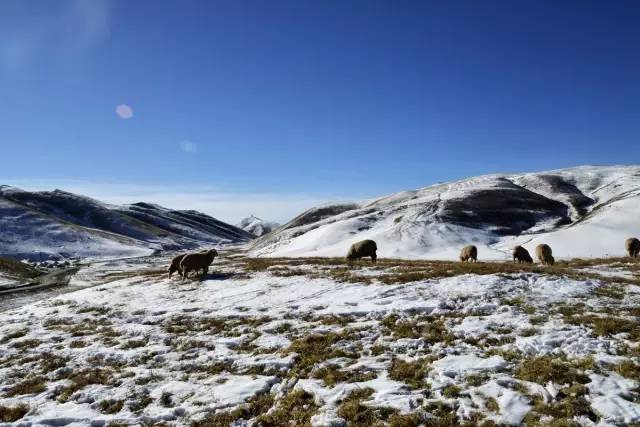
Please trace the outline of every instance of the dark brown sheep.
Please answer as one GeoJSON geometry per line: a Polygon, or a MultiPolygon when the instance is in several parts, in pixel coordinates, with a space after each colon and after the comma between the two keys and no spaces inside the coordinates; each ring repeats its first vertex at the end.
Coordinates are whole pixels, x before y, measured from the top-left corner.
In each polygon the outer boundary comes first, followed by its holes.
{"type": "Polygon", "coordinates": [[[546,265],[554,265],[555,260],[552,254],[552,251],[549,245],[545,244],[539,244],[536,248],[536,255],[541,264],[546,265]]]}
{"type": "Polygon", "coordinates": [[[359,242],[352,244],[346,257],[348,261],[349,260],[358,260],[364,257],[371,257],[372,263],[375,263],[377,259],[376,250],[377,252],[377,246],[374,240],[364,240],[359,242]]]}
{"type": "Polygon", "coordinates": [[[187,277],[190,271],[195,271],[202,270],[203,278],[208,272],[208,268],[218,254],[215,249],[210,249],[210,250],[197,253],[186,254],[180,262],[180,268],[183,280],[187,277]]]}
{"type": "Polygon", "coordinates": [[[626,251],[627,251],[629,257],[635,258],[636,256],[637,258],[640,253],[640,240],[634,237],[630,238],[628,238],[625,242],[626,251]]]}
{"type": "Polygon", "coordinates": [[[181,276],[180,263],[186,254],[182,254],[178,255],[172,259],[171,263],[168,269],[168,277],[171,278],[172,274],[177,271],[181,276]]]}
{"type": "Polygon", "coordinates": [[[517,246],[513,248],[513,258],[514,262],[523,263],[533,263],[533,260],[528,251],[524,247],[520,246],[517,246]]]}
{"type": "Polygon", "coordinates": [[[467,261],[473,262],[477,262],[477,247],[473,245],[468,245],[463,248],[460,254],[460,261],[464,262],[467,261]]]}

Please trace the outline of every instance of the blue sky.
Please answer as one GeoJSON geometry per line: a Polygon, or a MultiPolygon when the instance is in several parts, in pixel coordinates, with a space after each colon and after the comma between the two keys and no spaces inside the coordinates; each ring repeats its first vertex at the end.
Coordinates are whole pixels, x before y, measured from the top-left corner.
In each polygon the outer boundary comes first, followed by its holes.
{"type": "Polygon", "coordinates": [[[251,213],[282,221],[321,201],[369,197],[484,173],[531,171],[585,164],[632,164],[640,162],[640,3],[633,1],[452,1],[200,1],[9,0],[0,3],[0,141],[2,148],[1,182],[31,188],[61,187],[120,203],[141,198],[181,208],[199,208],[230,222],[251,213]],[[130,106],[133,116],[123,119],[115,110],[120,105],[130,106]]]}

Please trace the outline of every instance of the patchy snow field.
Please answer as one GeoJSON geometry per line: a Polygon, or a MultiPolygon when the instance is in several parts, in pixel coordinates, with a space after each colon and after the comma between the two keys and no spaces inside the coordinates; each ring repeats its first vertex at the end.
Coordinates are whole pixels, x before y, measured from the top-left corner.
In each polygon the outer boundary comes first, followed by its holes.
{"type": "Polygon", "coordinates": [[[284,260],[218,259],[206,280],[181,282],[176,278],[140,274],[63,295],[0,314],[0,421],[21,425],[103,425],[288,426],[445,426],[470,425],[631,426],[640,423],[638,345],[640,288],[628,277],[598,275],[606,266],[577,269],[575,275],[513,267],[501,272],[499,264],[469,266],[451,263],[439,265],[443,277],[426,278],[435,264],[395,261],[350,266],[331,259],[284,260]],[[491,274],[469,274],[488,267],[491,274]]]}

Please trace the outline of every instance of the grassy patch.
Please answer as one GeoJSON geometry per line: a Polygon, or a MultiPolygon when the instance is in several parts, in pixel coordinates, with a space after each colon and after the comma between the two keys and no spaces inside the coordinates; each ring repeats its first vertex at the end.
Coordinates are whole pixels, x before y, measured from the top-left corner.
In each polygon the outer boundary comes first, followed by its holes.
{"type": "Polygon", "coordinates": [[[471,386],[477,387],[484,384],[485,383],[489,380],[489,376],[487,374],[481,373],[479,374],[471,374],[466,376],[465,379],[466,383],[471,386]]]}
{"type": "MultiPolygon", "coordinates": [[[[378,258],[375,269],[394,269],[394,271],[380,275],[379,280],[386,284],[401,283],[457,276],[464,274],[476,274],[480,275],[495,274],[518,274],[524,272],[562,276],[577,280],[595,279],[605,283],[618,284],[623,283],[640,284],[640,279],[628,279],[617,277],[610,277],[601,275],[596,272],[583,271],[579,268],[597,265],[603,265],[616,266],[623,259],[604,259],[559,261],[553,266],[542,266],[534,264],[517,264],[509,262],[491,262],[463,263],[451,261],[417,260],[411,260],[378,258]]],[[[243,260],[245,269],[249,271],[265,271],[273,267],[277,266],[276,270],[303,265],[322,266],[329,266],[336,270],[343,270],[334,274],[340,275],[347,281],[369,281],[367,277],[346,274],[344,270],[353,270],[369,263],[347,263],[344,258],[329,258],[312,257],[308,258],[247,258],[243,260]]],[[[623,264],[624,268],[634,271],[640,271],[640,264],[634,261],[630,265],[628,260],[623,264]]]]}
{"type": "Polygon", "coordinates": [[[86,341],[82,340],[74,340],[70,342],[69,347],[72,348],[83,348],[87,346],[88,345],[86,341]]]}
{"type": "Polygon", "coordinates": [[[385,407],[370,407],[362,404],[362,401],[370,397],[373,392],[369,387],[362,389],[357,389],[351,392],[348,396],[340,405],[337,410],[337,415],[346,420],[348,426],[359,427],[382,426],[382,422],[387,420],[398,411],[394,409],[385,407]]]}
{"type": "Polygon", "coordinates": [[[556,401],[545,404],[541,398],[534,398],[534,406],[531,412],[527,415],[523,421],[526,426],[544,426],[555,427],[581,425],[574,423],[573,418],[581,416],[586,417],[594,421],[598,419],[585,397],[587,390],[583,385],[575,385],[571,387],[562,389],[556,401]]]}
{"type": "Polygon", "coordinates": [[[29,407],[25,404],[21,404],[16,406],[8,406],[0,405],[0,422],[14,422],[19,420],[29,411],[29,407]]]}
{"type": "Polygon", "coordinates": [[[413,389],[425,388],[427,385],[424,380],[428,372],[429,368],[428,368],[430,361],[427,359],[423,359],[412,361],[406,361],[399,359],[393,359],[388,372],[389,378],[398,381],[403,382],[413,389]]]}
{"type": "Polygon", "coordinates": [[[515,377],[522,380],[534,382],[545,385],[550,381],[559,384],[573,384],[575,383],[584,384],[590,381],[589,377],[583,373],[579,372],[573,364],[559,359],[545,356],[541,357],[535,357],[524,359],[516,369],[515,373],[515,377]]]}
{"type": "Polygon", "coordinates": [[[458,386],[454,384],[450,384],[445,387],[442,391],[442,395],[448,398],[455,398],[459,397],[460,393],[462,390],[458,386]]]}
{"type": "Polygon", "coordinates": [[[341,370],[337,365],[329,365],[324,367],[317,369],[312,372],[312,377],[318,379],[322,379],[325,385],[332,387],[336,384],[342,382],[362,382],[371,380],[377,378],[377,373],[363,369],[349,370],[341,370]]]}
{"type": "Polygon", "coordinates": [[[629,378],[640,382],[640,365],[637,364],[631,361],[625,361],[615,366],[615,372],[626,378],[629,378]]]}
{"type": "Polygon", "coordinates": [[[33,279],[43,274],[41,271],[29,265],[13,259],[2,257],[0,257],[0,271],[9,275],[16,278],[27,279],[33,279]]]}
{"type": "Polygon", "coordinates": [[[148,340],[147,336],[142,338],[137,338],[128,340],[122,344],[121,348],[126,350],[127,349],[134,349],[143,347],[147,345],[148,344],[148,340]]]}
{"type": "Polygon", "coordinates": [[[455,336],[449,332],[443,319],[438,318],[431,316],[423,316],[416,319],[402,319],[397,315],[393,314],[384,318],[381,322],[382,325],[389,329],[395,338],[411,338],[415,339],[422,338],[428,343],[433,344],[437,343],[450,344],[455,340],[455,336]]]}
{"type": "Polygon", "coordinates": [[[24,336],[30,331],[24,327],[23,329],[19,329],[8,333],[1,338],[0,339],[0,344],[3,344],[8,342],[14,339],[23,337],[24,336]]]}
{"type": "Polygon", "coordinates": [[[290,370],[297,375],[308,376],[317,363],[331,358],[340,357],[347,357],[352,358],[358,356],[354,354],[338,348],[334,348],[335,345],[344,340],[353,338],[345,333],[338,334],[331,332],[324,334],[312,334],[299,339],[294,340],[285,352],[290,353],[294,352],[298,354],[294,367],[290,370]]]}
{"type": "Polygon", "coordinates": [[[36,339],[27,339],[19,341],[13,342],[11,346],[17,349],[21,349],[21,350],[38,347],[42,342],[40,340],[36,339]]]}
{"type": "Polygon", "coordinates": [[[124,404],[125,403],[121,400],[106,399],[99,402],[99,407],[101,412],[107,414],[114,414],[120,412],[124,404]]]}
{"type": "Polygon", "coordinates": [[[625,291],[623,287],[619,285],[615,284],[607,284],[598,287],[594,290],[594,294],[600,297],[610,298],[618,300],[624,299],[625,291]]]}
{"type": "Polygon", "coordinates": [[[265,427],[292,426],[311,427],[310,419],[316,412],[318,408],[314,402],[313,396],[302,390],[295,390],[278,400],[276,406],[270,411],[257,417],[257,425],[265,427]]]}
{"type": "Polygon", "coordinates": [[[493,412],[498,413],[500,412],[500,408],[498,403],[496,399],[492,397],[486,397],[485,402],[484,401],[485,406],[488,410],[493,412]]]}
{"type": "Polygon", "coordinates": [[[48,373],[52,371],[56,370],[65,366],[69,359],[66,357],[59,356],[51,353],[46,352],[39,355],[40,363],[39,361],[41,371],[44,373],[48,373]]]}
{"type": "Polygon", "coordinates": [[[70,384],[60,390],[57,399],[60,402],[66,402],[76,391],[80,390],[86,386],[94,384],[100,384],[107,385],[113,383],[112,370],[95,368],[93,369],[88,369],[72,373],[68,378],[70,384]]]}
{"type": "Polygon", "coordinates": [[[249,420],[260,416],[268,411],[274,405],[274,400],[272,394],[259,394],[253,397],[246,403],[230,411],[219,411],[208,415],[201,420],[190,423],[192,427],[227,427],[239,420],[249,420]]]}
{"type": "Polygon", "coordinates": [[[77,310],[78,315],[79,314],[90,313],[102,315],[105,315],[111,312],[110,308],[103,306],[85,306],[77,310]]]}
{"type": "Polygon", "coordinates": [[[46,379],[42,376],[31,376],[16,384],[10,387],[6,394],[7,397],[11,397],[19,395],[34,394],[40,393],[46,390],[46,385],[45,387],[46,379]]]}
{"type": "Polygon", "coordinates": [[[592,329],[594,334],[598,336],[610,336],[622,333],[628,333],[630,338],[635,341],[640,340],[640,324],[637,320],[611,316],[601,316],[590,314],[584,314],[580,315],[573,315],[565,319],[565,322],[576,325],[583,325],[592,329]]]}

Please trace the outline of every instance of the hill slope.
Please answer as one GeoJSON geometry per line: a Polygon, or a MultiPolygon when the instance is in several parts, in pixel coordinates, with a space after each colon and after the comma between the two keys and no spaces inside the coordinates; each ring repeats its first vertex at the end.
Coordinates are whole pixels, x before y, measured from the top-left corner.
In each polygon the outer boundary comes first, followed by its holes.
{"type": "Polygon", "coordinates": [[[531,252],[536,244],[543,242],[550,244],[558,257],[622,255],[626,237],[640,234],[640,166],[604,167],[585,166],[538,173],[490,175],[441,184],[366,201],[325,205],[308,210],[276,231],[254,242],[250,250],[255,256],[343,256],[352,242],[369,238],[378,241],[379,256],[386,257],[455,259],[463,245],[473,243],[479,247],[480,257],[486,259],[504,259],[510,256],[511,246],[523,243],[531,252]]]}
{"type": "Polygon", "coordinates": [[[0,186],[0,256],[37,260],[49,258],[134,256],[148,254],[157,249],[169,249],[188,248],[204,245],[247,241],[254,237],[245,231],[204,214],[193,211],[177,211],[145,203],[140,203],[124,206],[112,206],[90,198],[58,190],[43,192],[30,192],[7,186],[0,186]]]}

